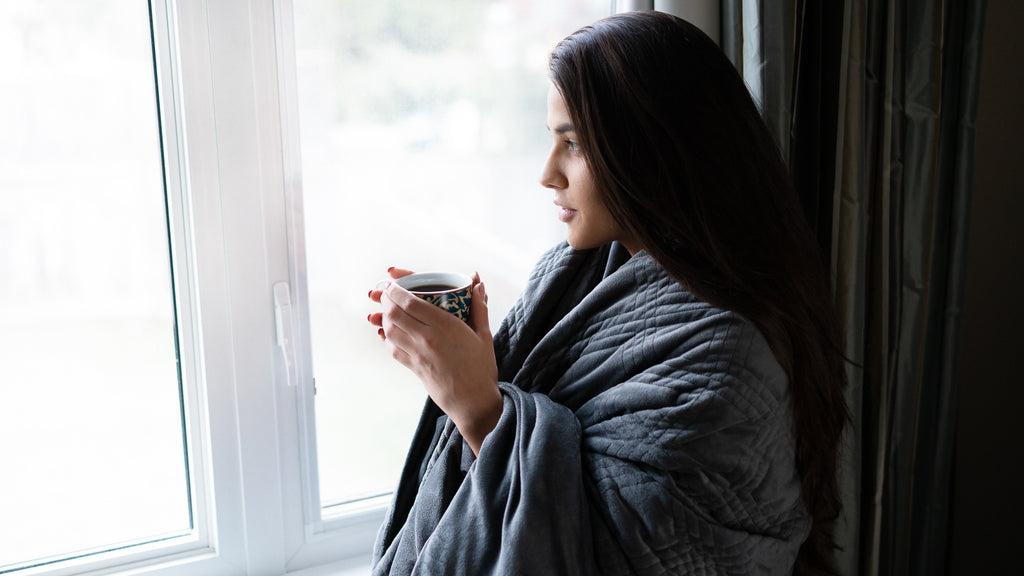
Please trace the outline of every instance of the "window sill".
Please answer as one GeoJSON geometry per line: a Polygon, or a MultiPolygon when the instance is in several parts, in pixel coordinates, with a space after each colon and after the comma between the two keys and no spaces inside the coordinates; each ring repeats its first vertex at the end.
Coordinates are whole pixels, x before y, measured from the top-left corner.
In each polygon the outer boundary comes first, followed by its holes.
{"type": "Polygon", "coordinates": [[[370,554],[366,554],[365,556],[319,566],[312,567],[293,572],[289,572],[287,576],[366,576],[370,573],[372,560],[370,554]]]}

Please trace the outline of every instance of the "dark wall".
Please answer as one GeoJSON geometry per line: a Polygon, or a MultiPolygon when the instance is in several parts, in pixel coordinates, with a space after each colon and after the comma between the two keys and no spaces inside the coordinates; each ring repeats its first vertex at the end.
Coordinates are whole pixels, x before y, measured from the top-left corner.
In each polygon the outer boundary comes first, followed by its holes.
{"type": "Polygon", "coordinates": [[[984,37],[982,71],[976,132],[974,190],[959,373],[959,393],[951,557],[952,575],[1024,574],[1024,364],[1024,157],[1024,3],[1016,0],[989,0],[984,37]]]}

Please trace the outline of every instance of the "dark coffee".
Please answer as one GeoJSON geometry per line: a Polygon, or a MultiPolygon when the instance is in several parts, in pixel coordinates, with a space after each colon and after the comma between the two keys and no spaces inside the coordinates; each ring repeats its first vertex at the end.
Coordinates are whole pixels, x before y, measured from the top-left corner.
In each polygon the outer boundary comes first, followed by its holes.
{"type": "Polygon", "coordinates": [[[452,290],[458,288],[455,286],[440,284],[427,284],[408,288],[412,292],[442,292],[452,290]]]}

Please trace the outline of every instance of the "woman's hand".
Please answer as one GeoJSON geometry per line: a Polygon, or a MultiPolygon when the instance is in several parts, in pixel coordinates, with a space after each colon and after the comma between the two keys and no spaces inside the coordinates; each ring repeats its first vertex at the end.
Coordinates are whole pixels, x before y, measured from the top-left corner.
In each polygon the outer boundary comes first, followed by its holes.
{"type": "MultiPolygon", "coordinates": [[[[496,425],[501,413],[503,401],[497,385],[497,369],[488,317],[486,290],[475,273],[469,324],[449,313],[421,299],[394,283],[388,283],[384,288],[371,291],[369,297],[382,305],[382,312],[369,315],[370,323],[379,327],[378,332],[390,350],[393,357],[416,374],[435,403],[450,417],[474,452],[478,454],[484,438],[496,425]]],[[[393,279],[409,274],[408,270],[391,268],[389,273],[393,279]]]]}

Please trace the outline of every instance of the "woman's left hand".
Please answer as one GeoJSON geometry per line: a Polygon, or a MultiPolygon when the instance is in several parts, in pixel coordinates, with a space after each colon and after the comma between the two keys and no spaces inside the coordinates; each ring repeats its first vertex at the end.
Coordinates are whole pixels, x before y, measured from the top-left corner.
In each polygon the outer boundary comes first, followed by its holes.
{"type": "MultiPolygon", "coordinates": [[[[370,298],[382,304],[382,312],[369,315],[369,321],[377,327],[393,357],[416,374],[424,385],[429,396],[450,417],[474,452],[478,454],[484,438],[495,426],[501,414],[503,401],[497,385],[498,377],[491,331],[489,327],[486,290],[475,273],[469,324],[436,306],[423,300],[392,282],[380,290],[371,291],[370,298]]],[[[408,271],[394,270],[391,276],[401,275],[408,271]]]]}

